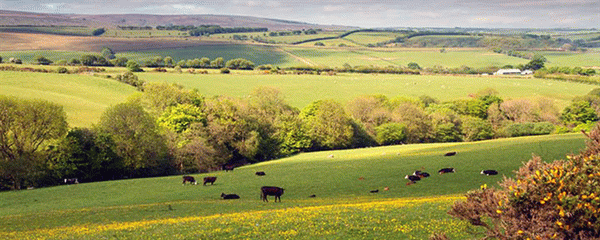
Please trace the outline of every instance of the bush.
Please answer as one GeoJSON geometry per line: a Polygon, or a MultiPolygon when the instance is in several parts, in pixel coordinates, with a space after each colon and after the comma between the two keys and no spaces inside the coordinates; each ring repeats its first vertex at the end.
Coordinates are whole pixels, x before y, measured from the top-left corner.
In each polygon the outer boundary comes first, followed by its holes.
{"type": "Polygon", "coordinates": [[[600,196],[596,195],[600,192],[600,129],[596,126],[588,136],[590,140],[585,151],[578,156],[567,156],[567,160],[561,160],[550,163],[542,162],[539,157],[534,157],[517,171],[515,179],[505,178],[500,184],[500,189],[488,188],[484,185],[481,190],[472,191],[466,194],[466,201],[455,203],[448,214],[467,221],[471,224],[485,229],[486,238],[503,239],[596,239],[600,238],[600,196]]]}
{"type": "Polygon", "coordinates": [[[58,67],[57,70],[58,73],[68,73],[68,69],[65,67],[58,67]]]}
{"type": "Polygon", "coordinates": [[[229,74],[230,73],[230,69],[226,68],[221,68],[220,71],[222,74],[229,74]]]}
{"type": "Polygon", "coordinates": [[[134,72],[143,72],[143,70],[138,62],[133,60],[129,60],[126,65],[126,67],[129,71],[134,72]]]}
{"type": "Polygon", "coordinates": [[[474,117],[466,116],[463,120],[462,130],[466,141],[475,141],[480,140],[491,139],[494,135],[492,126],[490,122],[479,118],[474,117]]]}
{"type": "Polygon", "coordinates": [[[504,132],[510,137],[526,136],[535,135],[545,135],[554,132],[555,127],[552,123],[546,122],[541,122],[535,123],[528,122],[524,123],[514,123],[505,127],[504,132]]]}
{"type": "Polygon", "coordinates": [[[99,28],[92,31],[92,33],[93,36],[98,36],[103,34],[104,32],[105,34],[105,29],[103,28],[99,28]]]}

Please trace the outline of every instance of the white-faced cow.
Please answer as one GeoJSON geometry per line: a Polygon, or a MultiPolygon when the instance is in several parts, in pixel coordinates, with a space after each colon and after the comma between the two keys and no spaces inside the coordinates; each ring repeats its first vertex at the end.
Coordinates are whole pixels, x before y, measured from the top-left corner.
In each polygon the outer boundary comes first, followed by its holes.
{"type": "Polygon", "coordinates": [[[486,175],[488,176],[492,175],[496,175],[499,173],[495,170],[482,170],[481,173],[482,175],[486,175]]]}
{"type": "Polygon", "coordinates": [[[236,194],[228,194],[222,193],[221,196],[222,199],[239,199],[240,197],[236,194]]]}
{"type": "Polygon", "coordinates": [[[418,171],[416,171],[412,174],[421,178],[426,178],[430,176],[430,174],[426,172],[420,171],[416,170],[418,171]]]}
{"type": "Polygon", "coordinates": [[[280,203],[281,201],[280,197],[283,193],[284,195],[284,189],[279,187],[268,186],[265,186],[261,187],[261,196],[263,201],[268,202],[267,197],[268,196],[275,196],[275,201],[276,203],[278,198],[280,203]]]}
{"type": "Polygon", "coordinates": [[[183,179],[183,184],[185,185],[186,182],[189,182],[191,184],[196,185],[197,183],[194,177],[190,176],[184,176],[182,177],[183,179]]]}
{"type": "Polygon", "coordinates": [[[419,176],[413,175],[406,175],[405,178],[414,183],[415,182],[420,180],[421,178],[419,176]]]}
{"type": "Polygon", "coordinates": [[[455,169],[453,168],[443,168],[439,170],[438,173],[440,174],[451,173],[455,172],[455,169]]]}
{"type": "Polygon", "coordinates": [[[213,185],[217,178],[218,177],[204,177],[203,181],[203,185],[207,185],[205,184],[210,183],[212,185],[213,185]]]}
{"type": "Polygon", "coordinates": [[[79,183],[77,178],[66,178],[65,180],[64,178],[64,183],[67,184],[77,184],[79,183]]]}

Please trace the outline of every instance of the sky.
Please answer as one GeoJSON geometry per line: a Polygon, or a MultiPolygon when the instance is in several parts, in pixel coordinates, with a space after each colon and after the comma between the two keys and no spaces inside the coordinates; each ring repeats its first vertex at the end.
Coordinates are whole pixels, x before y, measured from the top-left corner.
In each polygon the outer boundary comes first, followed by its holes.
{"type": "Polygon", "coordinates": [[[365,28],[386,27],[476,27],[499,28],[600,28],[600,0],[457,0],[453,1],[431,0],[400,0],[396,1],[374,0],[369,1],[357,0],[294,0],[284,1],[262,0],[233,0],[211,1],[186,0],[48,0],[0,0],[0,9],[7,10],[49,13],[100,14],[161,14],[165,15],[184,14],[205,14],[250,16],[303,22],[316,24],[353,26],[365,28]]]}

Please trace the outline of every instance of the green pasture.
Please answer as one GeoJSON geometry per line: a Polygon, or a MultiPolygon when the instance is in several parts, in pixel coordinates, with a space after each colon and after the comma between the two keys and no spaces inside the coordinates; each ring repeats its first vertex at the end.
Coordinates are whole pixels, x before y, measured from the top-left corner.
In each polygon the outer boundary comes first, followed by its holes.
{"type": "Polygon", "coordinates": [[[565,154],[576,153],[585,146],[582,134],[567,134],[460,143],[402,145],[384,147],[299,154],[288,158],[239,167],[229,173],[221,171],[203,174],[192,174],[199,180],[206,176],[217,176],[214,186],[181,185],[181,176],[175,176],[90,183],[0,193],[0,238],[21,239],[196,239],[214,239],[218,238],[237,239],[257,238],[330,239],[426,239],[434,232],[445,232],[454,239],[468,239],[467,226],[446,214],[451,204],[467,191],[479,188],[483,183],[493,188],[505,176],[514,176],[514,171],[535,153],[547,161],[564,158],[565,154]],[[260,186],[271,185],[286,188],[281,203],[274,203],[272,196],[267,204],[259,199],[260,186]],[[402,177],[416,170],[428,171],[432,176],[412,185],[406,185],[407,181],[402,177]],[[220,200],[220,193],[236,193],[242,198],[238,200],[220,200]],[[497,176],[480,176],[481,169],[496,169],[501,173],[497,176]],[[446,167],[456,167],[456,173],[438,175],[437,170],[446,167]],[[457,151],[456,157],[443,157],[447,151],[457,151]],[[266,171],[266,176],[255,176],[256,171],[266,171]],[[378,189],[378,194],[369,192],[378,189]]]}
{"type": "Polygon", "coordinates": [[[217,39],[233,39],[233,35],[241,35],[239,36],[245,35],[249,38],[252,36],[256,38],[257,37],[263,40],[268,41],[272,41],[278,44],[290,44],[295,42],[313,39],[317,38],[330,37],[334,37],[339,35],[344,32],[338,31],[321,31],[316,34],[312,34],[306,35],[307,34],[294,35],[274,36],[270,36],[268,32],[260,32],[238,33],[214,34],[210,36],[210,38],[217,39]]]}
{"type": "Polygon", "coordinates": [[[554,66],[583,67],[600,67],[600,52],[596,51],[589,51],[584,53],[562,52],[541,52],[542,55],[546,57],[548,61],[547,61],[546,65],[550,67],[554,66]]]}
{"type": "Polygon", "coordinates": [[[285,49],[296,56],[308,59],[316,65],[334,67],[342,67],[346,62],[352,66],[367,66],[371,65],[384,67],[387,66],[401,66],[405,67],[411,62],[416,62],[422,67],[430,67],[439,66],[451,68],[466,66],[473,68],[479,68],[491,66],[496,66],[500,67],[509,64],[526,64],[528,60],[512,57],[502,54],[498,54],[484,49],[478,50],[447,49],[445,53],[441,53],[439,48],[417,49],[406,48],[398,49],[391,48],[389,49],[329,49],[286,47],[285,49]]]}
{"type": "Polygon", "coordinates": [[[92,54],[100,54],[93,52],[71,51],[42,50],[30,50],[28,51],[0,51],[0,55],[4,62],[8,62],[8,58],[18,58],[22,60],[24,64],[30,63],[34,63],[37,56],[42,56],[54,62],[61,60],[66,60],[68,61],[73,58],[80,59],[83,55],[92,54]]]}
{"type": "Polygon", "coordinates": [[[454,76],[432,75],[403,75],[381,74],[339,74],[334,76],[318,75],[283,75],[261,74],[254,71],[233,71],[232,74],[218,74],[160,73],[147,72],[136,74],[142,79],[149,82],[162,82],[177,83],[189,89],[197,89],[206,96],[224,95],[244,98],[255,88],[261,86],[271,86],[280,90],[287,103],[295,107],[302,108],[315,100],[332,99],[344,103],[362,95],[383,94],[390,98],[399,97],[417,97],[427,95],[443,101],[448,101],[467,97],[485,88],[493,88],[499,92],[499,96],[505,99],[545,97],[553,100],[559,109],[566,107],[574,97],[584,95],[599,86],[569,82],[529,78],[516,78],[489,76],[454,76]]]}
{"type": "Polygon", "coordinates": [[[126,101],[127,97],[136,92],[135,88],[125,84],[120,83],[114,80],[86,75],[47,73],[13,72],[6,71],[0,71],[0,95],[13,96],[29,99],[42,99],[62,105],[67,115],[69,126],[88,127],[97,122],[104,109],[112,105],[126,101]]]}
{"type": "Polygon", "coordinates": [[[383,42],[392,40],[397,38],[398,37],[405,35],[405,34],[400,33],[388,32],[357,32],[344,37],[344,39],[352,42],[358,44],[365,46],[369,44],[376,44],[380,42],[383,42]]]}

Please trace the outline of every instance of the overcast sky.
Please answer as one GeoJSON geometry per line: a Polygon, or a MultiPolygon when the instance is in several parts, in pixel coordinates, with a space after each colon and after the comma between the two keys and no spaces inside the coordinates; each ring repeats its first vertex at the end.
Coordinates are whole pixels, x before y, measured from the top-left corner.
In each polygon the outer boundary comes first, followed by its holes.
{"type": "Polygon", "coordinates": [[[233,0],[211,1],[182,0],[33,0],[0,0],[0,9],[5,10],[27,11],[49,13],[106,14],[124,14],[129,13],[152,14],[208,14],[252,16],[306,22],[315,24],[356,26],[365,28],[374,27],[483,27],[506,28],[551,28],[560,27],[583,28],[598,28],[600,24],[600,0],[459,0],[453,1],[431,0],[404,0],[394,1],[374,0],[370,1],[352,0],[327,0],[323,1],[303,0],[278,1],[268,0],[233,0]]]}

